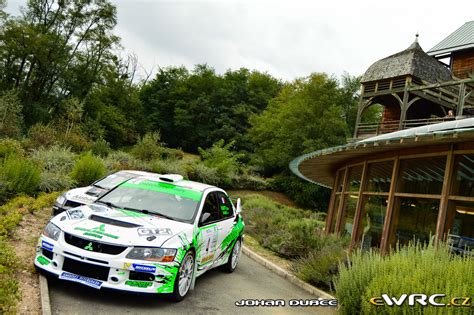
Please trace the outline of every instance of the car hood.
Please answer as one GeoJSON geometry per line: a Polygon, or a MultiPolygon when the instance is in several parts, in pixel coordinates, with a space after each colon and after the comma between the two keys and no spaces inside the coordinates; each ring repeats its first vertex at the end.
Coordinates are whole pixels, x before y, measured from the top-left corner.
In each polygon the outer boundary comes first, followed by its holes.
{"type": "Polygon", "coordinates": [[[119,245],[130,246],[160,246],[166,241],[175,235],[188,230],[192,230],[192,224],[171,220],[154,215],[145,214],[138,212],[111,208],[96,204],[92,204],[88,206],[83,206],[66,211],[53,218],[52,222],[58,226],[64,232],[76,236],[96,241],[119,245]]]}

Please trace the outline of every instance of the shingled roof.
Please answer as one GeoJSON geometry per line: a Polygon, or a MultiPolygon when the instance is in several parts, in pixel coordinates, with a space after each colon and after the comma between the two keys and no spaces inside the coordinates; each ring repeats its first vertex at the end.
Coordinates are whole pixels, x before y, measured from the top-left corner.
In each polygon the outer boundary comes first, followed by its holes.
{"type": "Polygon", "coordinates": [[[430,56],[425,53],[416,40],[416,41],[405,50],[380,60],[371,65],[362,77],[362,83],[367,82],[380,80],[402,76],[410,75],[423,80],[433,83],[451,80],[451,75],[449,69],[433,57],[430,56]]]}
{"type": "Polygon", "coordinates": [[[467,22],[436,45],[428,51],[428,54],[432,56],[438,56],[453,52],[467,49],[474,48],[474,21],[469,21],[471,22],[467,22]]]}

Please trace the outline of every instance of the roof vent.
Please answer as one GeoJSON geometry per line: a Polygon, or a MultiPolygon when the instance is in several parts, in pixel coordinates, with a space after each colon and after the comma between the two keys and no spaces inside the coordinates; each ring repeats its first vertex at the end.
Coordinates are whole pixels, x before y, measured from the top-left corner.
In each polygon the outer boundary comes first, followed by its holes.
{"type": "Polygon", "coordinates": [[[183,180],[183,176],[182,176],[178,174],[165,174],[167,175],[162,175],[158,178],[161,180],[167,182],[177,182],[183,180]]]}

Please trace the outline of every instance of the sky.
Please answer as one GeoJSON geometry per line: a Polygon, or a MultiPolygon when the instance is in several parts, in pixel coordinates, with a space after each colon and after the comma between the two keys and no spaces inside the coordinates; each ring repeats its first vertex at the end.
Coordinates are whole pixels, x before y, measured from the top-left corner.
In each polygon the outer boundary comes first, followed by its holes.
{"type": "MultiPolygon", "coordinates": [[[[183,65],[191,69],[197,64],[206,63],[222,73],[229,69],[247,68],[262,71],[284,80],[291,80],[308,75],[313,72],[324,72],[338,77],[346,72],[352,75],[361,75],[375,61],[405,49],[415,40],[415,34],[419,33],[419,44],[427,51],[463,24],[474,19],[474,0],[456,0],[451,3],[438,0],[400,0],[386,4],[383,0],[356,1],[342,0],[311,1],[295,0],[280,1],[252,0],[244,1],[218,0],[112,0],[118,11],[118,23],[114,32],[121,37],[124,55],[132,53],[138,57],[142,74],[154,72],[160,67],[183,65]]],[[[8,13],[18,14],[20,5],[24,5],[25,0],[9,0],[7,8],[8,13]]]]}

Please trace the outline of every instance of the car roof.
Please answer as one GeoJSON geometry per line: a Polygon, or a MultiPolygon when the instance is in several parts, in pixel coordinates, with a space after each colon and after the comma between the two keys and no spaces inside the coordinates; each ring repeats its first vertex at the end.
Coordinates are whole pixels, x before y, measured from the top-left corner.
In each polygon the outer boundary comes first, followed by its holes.
{"type": "Polygon", "coordinates": [[[132,174],[138,176],[159,176],[160,174],[150,172],[134,170],[121,170],[109,175],[117,174],[121,174],[125,173],[132,174]]]}
{"type": "MultiPolygon", "coordinates": [[[[163,180],[160,180],[159,176],[156,176],[160,174],[158,174],[148,173],[152,175],[147,175],[141,176],[134,178],[139,180],[141,180],[139,179],[166,183],[170,184],[184,188],[200,191],[202,192],[203,191],[210,188],[219,188],[215,186],[202,183],[193,181],[186,180],[182,180],[171,182],[163,180]]],[[[171,174],[166,174],[169,175],[171,174]]],[[[162,176],[164,175],[159,175],[162,176]]]]}

